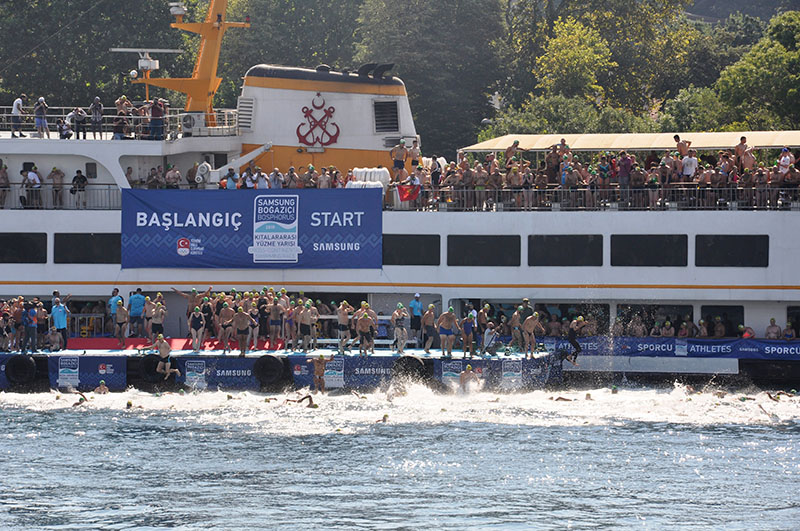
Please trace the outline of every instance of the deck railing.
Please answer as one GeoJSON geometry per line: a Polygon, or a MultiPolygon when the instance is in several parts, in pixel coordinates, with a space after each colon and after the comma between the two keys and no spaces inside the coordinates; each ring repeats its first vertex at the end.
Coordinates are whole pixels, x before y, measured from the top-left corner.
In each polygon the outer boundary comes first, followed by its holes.
{"type": "MultiPolygon", "coordinates": [[[[176,109],[168,109],[164,119],[163,129],[157,131],[151,127],[151,116],[131,114],[125,117],[128,123],[124,139],[147,140],[172,140],[182,137],[237,136],[239,132],[237,110],[219,109],[211,113],[189,113],[176,109]]],[[[94,132],[87,104],[83,109],[87,114],[85,121],[79,128],[70,118],[69,122],[72,132],[70,140],[84,139],[112,140],[117,110],[114,105],[105,108],[99,132],[94,132]]],[[[46,116],[51,139],[60,139],[56,124],[58,118],[66,121],[68,116],[76,107],[49,107],[46,116]]],[[[32,107],[25,107],[26,114],[22,116],[21,131],[28,137],[39,138],[35,125],[32,107]]],[[[0,131],[7,132],[12,131],[12,121],[11,106],[0,106],[0,131]]]]}

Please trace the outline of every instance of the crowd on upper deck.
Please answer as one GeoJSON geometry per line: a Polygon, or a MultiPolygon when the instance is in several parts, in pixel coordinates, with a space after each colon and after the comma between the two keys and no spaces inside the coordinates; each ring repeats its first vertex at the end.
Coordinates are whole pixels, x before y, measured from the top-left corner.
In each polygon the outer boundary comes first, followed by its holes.
{"type": "MultiPolygon", "coordinates": [[[[117,140],[131,139],[164,140],[164,121],[169,105],[167,100],[156,97],[137,106],[124,95],[114,101],[115,113],[111,125],[112,139],[117,140]]],[[[73,108],[65,116],[57,118],[54,124],[58,138],[65,140],[87,138],[87,130],[91,131],[93,139],[103,138],[105,120],[104,115],[105,108],[100,97],[95,97],[86,109],[80,106],[73,108]]],[[[23,122],[32,114],[38,138],[50,138],[50,129],[51,125],[48,121],[48,105],[44,97],[39,97],[30,109],[26,106],[29,97],[23,93],[12,103],[11,118],[12,138],[27,137],[22,130],[23,122]]]]}

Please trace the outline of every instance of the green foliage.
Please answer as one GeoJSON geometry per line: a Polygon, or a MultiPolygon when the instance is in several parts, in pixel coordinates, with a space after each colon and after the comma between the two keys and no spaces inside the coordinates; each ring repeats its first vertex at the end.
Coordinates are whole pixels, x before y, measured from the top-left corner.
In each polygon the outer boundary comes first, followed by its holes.
{"type": "Polygon", "coordinates": [[[665,132],[684,131],[716,131],[725,120],[725,108],[714,89],[706,87],[698,88],[690,86],[681,90],[675,98],[670,100],[665,104],[663,114],[660,120],[661,130],[665,132]]]}
{"type": "MultiPolygon", "coordinates": [[[[21,91],[32,97],[45,96],[51,106],[89,105],[95,95],[101,96],[107,104],[123,93],[134,99],[144,99],[144,85],[131,85],[125,74],[137,66],[136,54],[109,52],[110,47],[181,48],[181,39],[179,33],[168,28],[171,21],[166,3],[161,0],[141,0],[123,9],[114,0],[102,0],[93,8],[95,1],[79,0],[12,0],[0,4],[0,33],[5,36],[0,64],[0,101],[8,106],[21,91]]],[[[181,73],[182,58],[170,55],[157,56],[161,63],[160,76],[172,72],[181,73]]],[[[173,94],[156,90],[155,94],[175,99],[173,94]]]]}
{"type": "Polygon", "coordinates": [[[738,62],[724,70],[716,85],[722,101],[732,109],[735,120],[772,129],[776,129],[787,123],[796,124],[800,121],[800,53],[798,46],[800,31],[800,12],[788,12],[772,19],[767,34],[738,62]]]}
{"type": "MultiPolygon", "coordinates": [[[[251,29],[232,29],[226,33],[220,58],[219,76],[224,79],[216,98],[216,104],[221,107],[235,107],[241,84],[240,79],[251,66],[264,63],[313,68],[324,63],[336,68],[351,68],[355,47],[357,26],[356,22],[363,0],[230,0],[228,14],[229,20],[242,20],[250,14],[252,25],[251,29]]],[[[207,3],[198,6],[203,15],[207,9],[207,3]]]]}
{"type": "Polygon", "coordinates": [[[426,153],[445,153],[452,155],[454,148],[473,142],[480,122],[489,112],[488,87],[498,78],[499,70],[497,58],[492,43],[503,35],[503,26],[496,16],[486,16],[500,11],[499,0],[441,0],[437,2],[414,0],[404,3],[401,10],[398,4],[382,0],[365,0],[359,21],[361,38],[356,57],[360,62],[393,62],[397,65],[395,70],[407,85],[417,130],[422,136],[426,153]]]}
{"type": "Polygon", "coordinates": [[[568,97],[561,95],[532,97],[519,108],[510,107],[497,115],[492,125],[480,132],[479,139],[486,139],[502,135],[515,133],[524,134],[544,134],[652,132],[656,130],[656,124],[648,118],[636,115],[627,110],[606,106],[600,107],[582,97],[568,97]]]}
{"type": "Polygon", "coordinates": [[[613,68],[618,65],[611,60],[611,53],[607,43],[596,30],[585,26],[571,17],[565,20],[558,18],[553,29],[554,36],[547,43],[544,53],[536,61],[535,72],[539,79],[539,86],[547,95],[560,94],[566,96],[579,96],[591,99],[602,97],[604,90],[598,83],[598,72],[613,68]]]}

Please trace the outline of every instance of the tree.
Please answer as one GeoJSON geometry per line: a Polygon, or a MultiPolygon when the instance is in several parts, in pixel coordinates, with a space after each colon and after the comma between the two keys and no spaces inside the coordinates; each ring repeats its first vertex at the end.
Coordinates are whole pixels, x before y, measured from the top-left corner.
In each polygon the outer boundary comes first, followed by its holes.
{"type": "Polygon", "coordinates": [[[589,28],[572,18],[564,20],[559,18],[554,25],[554,35],[547,43],[544,54],[536,60],[535,72],[539,79],[539,86],[547,95],[560,94],[568,97],[577,96],[592,99],[603,97],[604,89],[598,85],[598,71],[604,71],[618,66],[610,59],[611,54],[607,43],[596,30],[589,28]]]}
{"type": "Polygon", "coordinates": [[[413,21],[398,20],[398,5],[382,0],[365,0],[359,20],[361,40],[358,45],[357,60],[364,62],[395,62],[395,70],[406,83],[418,132],[422,135],[424,148],[427,153],[454,155],[454,148],[473,143],[480,121],[490,113],[488,91],[499,75],[497,56],[492,45],[503,33],[502,22],[495,16],[500,10],[499,0],[443,0],[436,2],[412,0],[402,5],[402,14],[413,13],[413,21]]]}
{"type": "Polygon", "coordinates": [[[716,131],[726,121],[726,110],[715,90],[708,87],[697,88],[693,86],[682,89],[676,97],[665,104],[663,114],[660,120],[661,130],[665,132],[684,131],[716,131]]]}
{"type": "MultiPolygon", "coordinates": [[[[0,64],[0,96],[7,106],[22,91],[33,97],[45,96],[52,106],[88,105],[97,94],[107,103],[124,93],[133,98],[144,98],[144,85],[131,85],[126,74],[137,65],[137,55],[109,52],[110,47],[180,48],[180,33],[169,28],[172,19],[163,0],[141,0],[120,9],[113,0],[102,0],[98,3],[73,0],[11,0],[0,5],[0,32],[9,37],[4,40],[3,58],[0,64]]],[[[183,57],[163,55],[158,57],[162,68],[158,75],[165,75],[172,71],[183,75],[183,57]]],[[[161,96],[175,98],[167,92],[160,92],[161,96]]]]}
{"type": "Polygon", "coordinates": [[[781,127],[795,125],[800,121],[800,51],[800,12],[786,12],[772,19],[767,30],[767,35],[736,63],[723,71],[716,85],[721,100],[732,109],[736,120],[754,126],[776,129],[781,127]]]}
{"type": "MultiPolygon", "coordinates": [[[[253,26],[249,29],[231,30],[226,33],[220,58],[219,76],[224,79],[216,98],[217,105],[223,107],[235,107],[240,92],[241,78],[251,66],[264,63],[313,68],[321,64],[327,64],[337,69],[351,67],[355,51],[357,20],[363,0],[230,0],[228,15],[229,20],[242,20],[249,14],[253,26]]],[[[205,16],[206,3],[198,4],[196,17],[205,16]]]]}
{"type": "Polygon", "coordinates": [[[510,107],[498,113],[490,126],[480,132],[479,141],[507,134],[551,134],[653,132],[657,126],[649,117],[638,116],[626,110],[607,106],[600,107],[582,97],[568,97],[561,95],[533,97],[519,107],[510,107]]]}

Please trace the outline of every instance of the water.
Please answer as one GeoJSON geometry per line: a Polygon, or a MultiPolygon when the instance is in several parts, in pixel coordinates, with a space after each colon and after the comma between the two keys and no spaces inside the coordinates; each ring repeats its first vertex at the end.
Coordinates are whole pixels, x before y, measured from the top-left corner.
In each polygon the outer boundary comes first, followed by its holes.
{"type": "Polygon", "coordinates": [[[92,397],[87,406],[73,407],[74,394],[0,394],[0,493],[0,528],[53,528],[57,529],[179,527],[331,529],[600,528],[606,527],[768,529],[799,527],[799,499],[800,399],[783,397],[776,403],[756,388],[719,397],[710,392],[695,395],[679,385],[663,389],[590,390],[592,401],[585,400],[586,390],[503,395],[484,393],[442,396],[418,386],[390,402],[383,393],[320,397],[318,410],[283,402],[287,395],[214,392],[157,396],[137,391],[92,397]],[[129,400],[143,409],[125,410],[129,400]],[[575,400],[570,402],[549,400],[558,396],[575,400]],[[375,423],[388,413],[389,423],[375,423]]]}

